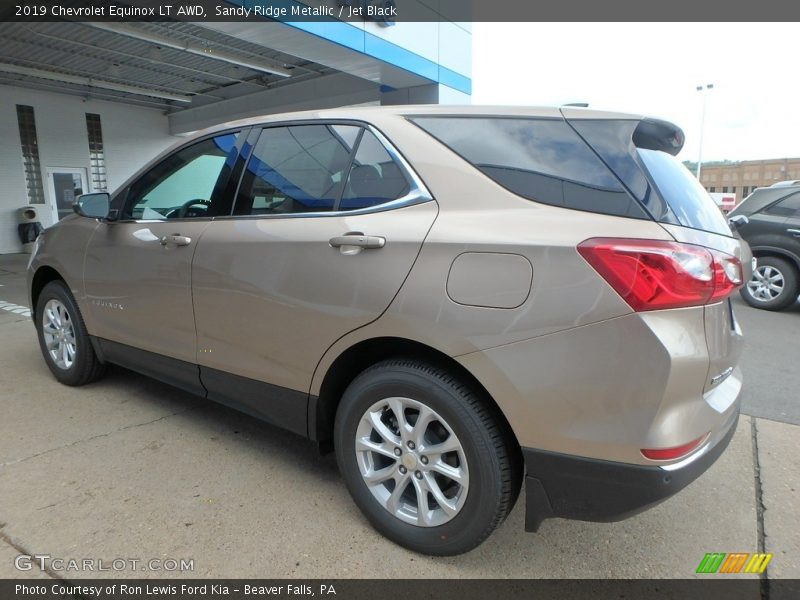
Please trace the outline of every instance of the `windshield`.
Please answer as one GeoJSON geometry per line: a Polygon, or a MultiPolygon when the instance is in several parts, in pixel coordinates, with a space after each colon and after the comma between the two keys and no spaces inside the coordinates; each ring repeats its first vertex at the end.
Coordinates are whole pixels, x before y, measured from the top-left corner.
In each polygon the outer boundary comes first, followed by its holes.
{"type": "Polygon", "coordinates": [[[731,236],[731,231],[724,216],[713,200],[689,170],[674,157],[664,152],[639,148],[638,152],[661,195],[670,207],[672,212],[680,225],[713,233],[731,236]]]}

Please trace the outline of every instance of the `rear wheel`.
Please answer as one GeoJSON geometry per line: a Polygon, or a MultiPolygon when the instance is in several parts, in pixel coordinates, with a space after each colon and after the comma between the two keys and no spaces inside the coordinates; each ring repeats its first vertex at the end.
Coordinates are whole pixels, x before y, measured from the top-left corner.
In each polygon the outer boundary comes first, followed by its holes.
{"type": "Polygon", "coordinates": [[[414,360],[390,360],[371,367],[356,378],[345,392],[336,415],[335,436],[337,462],[355,502],[376,529],[393,541],[412,550],[432,555],[456,555],[470,550],[480,544],[508,515],[518,495],[521,479],[519,452],[499,420],[475,392],[445,371],[414,360]]]}
{"type": "Polygon", "coordinates": [[[775,257],[768,256],[758,259],[757,266],[751,278],[740,292],[744,300],[753,307],[769,310],[782,310],[792,305],[796,301],[800,291],[798,287],[798,273],[794,266],[786,260],[775,257]]]}
{"type": "Polygon", "coordinates": [[[37,301],[36,312],[36,327],[41,350],[47,365],[58,381],[67,385],[80,386],[97,379],[104,373],[104,366],[97,357],[92,346],[82,317],[75,301],[68,287],[61,281],[52,281],[43,288],[37,301]]]}

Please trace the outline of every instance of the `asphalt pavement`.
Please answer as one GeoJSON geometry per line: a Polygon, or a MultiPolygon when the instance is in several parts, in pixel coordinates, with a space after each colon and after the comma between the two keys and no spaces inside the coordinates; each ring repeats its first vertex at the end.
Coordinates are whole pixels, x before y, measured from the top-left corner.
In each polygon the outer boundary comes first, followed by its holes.
{"type": "Polygon", "coordinates": [[[744,332],[746,341],[741,361],[745,383],[743,390],[742,409],[746,414],[800,426],[800,313],[800,302],[796,302],[791,308],[780,312],[775,312],[753,309],[737,295],[733,299],[735,313],[744,332]]]}

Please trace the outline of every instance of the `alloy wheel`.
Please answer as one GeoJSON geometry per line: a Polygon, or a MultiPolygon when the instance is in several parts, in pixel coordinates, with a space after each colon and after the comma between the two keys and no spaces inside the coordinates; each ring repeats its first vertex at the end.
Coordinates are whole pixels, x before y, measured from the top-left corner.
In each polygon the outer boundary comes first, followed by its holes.
{"type": "Polygon", "coordinates": [[[66,370],[70,369],[75,361],[77,347],[74,329],[70,315],[63,303],[55,299],[51,299],[46,303],[42,316],[42,329],[45,345],[48,353],[53,362],[59,369],[66,370]]]}
{"type": "Polygon", "coordinates": [[[773,266],[767,265],[756,267],[751,279],[747,284],[748,293],[756,300],[760,302],[768,302],[775,299],[783,292],[785,283],[783,274],[773,266]]]}
{"type": "Polygon", "coordinates": [[[357,428],[355,444],[356,459],[362,478],[376,500],[390,513],[405,522],[422,527],[439,526],[453,519],[464,506],[469,488],[469,471],[464,448],[452,429],[440,415],[421,402],[406,397],[389,397],[374,403],[363,415],[357,428]]]}

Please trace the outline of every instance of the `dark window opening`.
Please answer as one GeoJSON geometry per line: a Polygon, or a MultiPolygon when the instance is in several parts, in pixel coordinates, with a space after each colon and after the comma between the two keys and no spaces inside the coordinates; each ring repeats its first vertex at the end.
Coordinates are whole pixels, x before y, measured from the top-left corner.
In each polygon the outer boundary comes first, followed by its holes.
{"type": "Polygon", "coordinates": [[[101,121],[100,114],[86,113],[86,121],[88,142],[90,161],[90,167],[91,189],[95,192],[104,192],[108,189],[101,121]]]}
{"type": "Polygon", "coordinates": [[[44,195],[35,119],[33,106],[16,105],[24,170],[26,182],[28,201],[32,204],[44,204],[44,195]]]}

